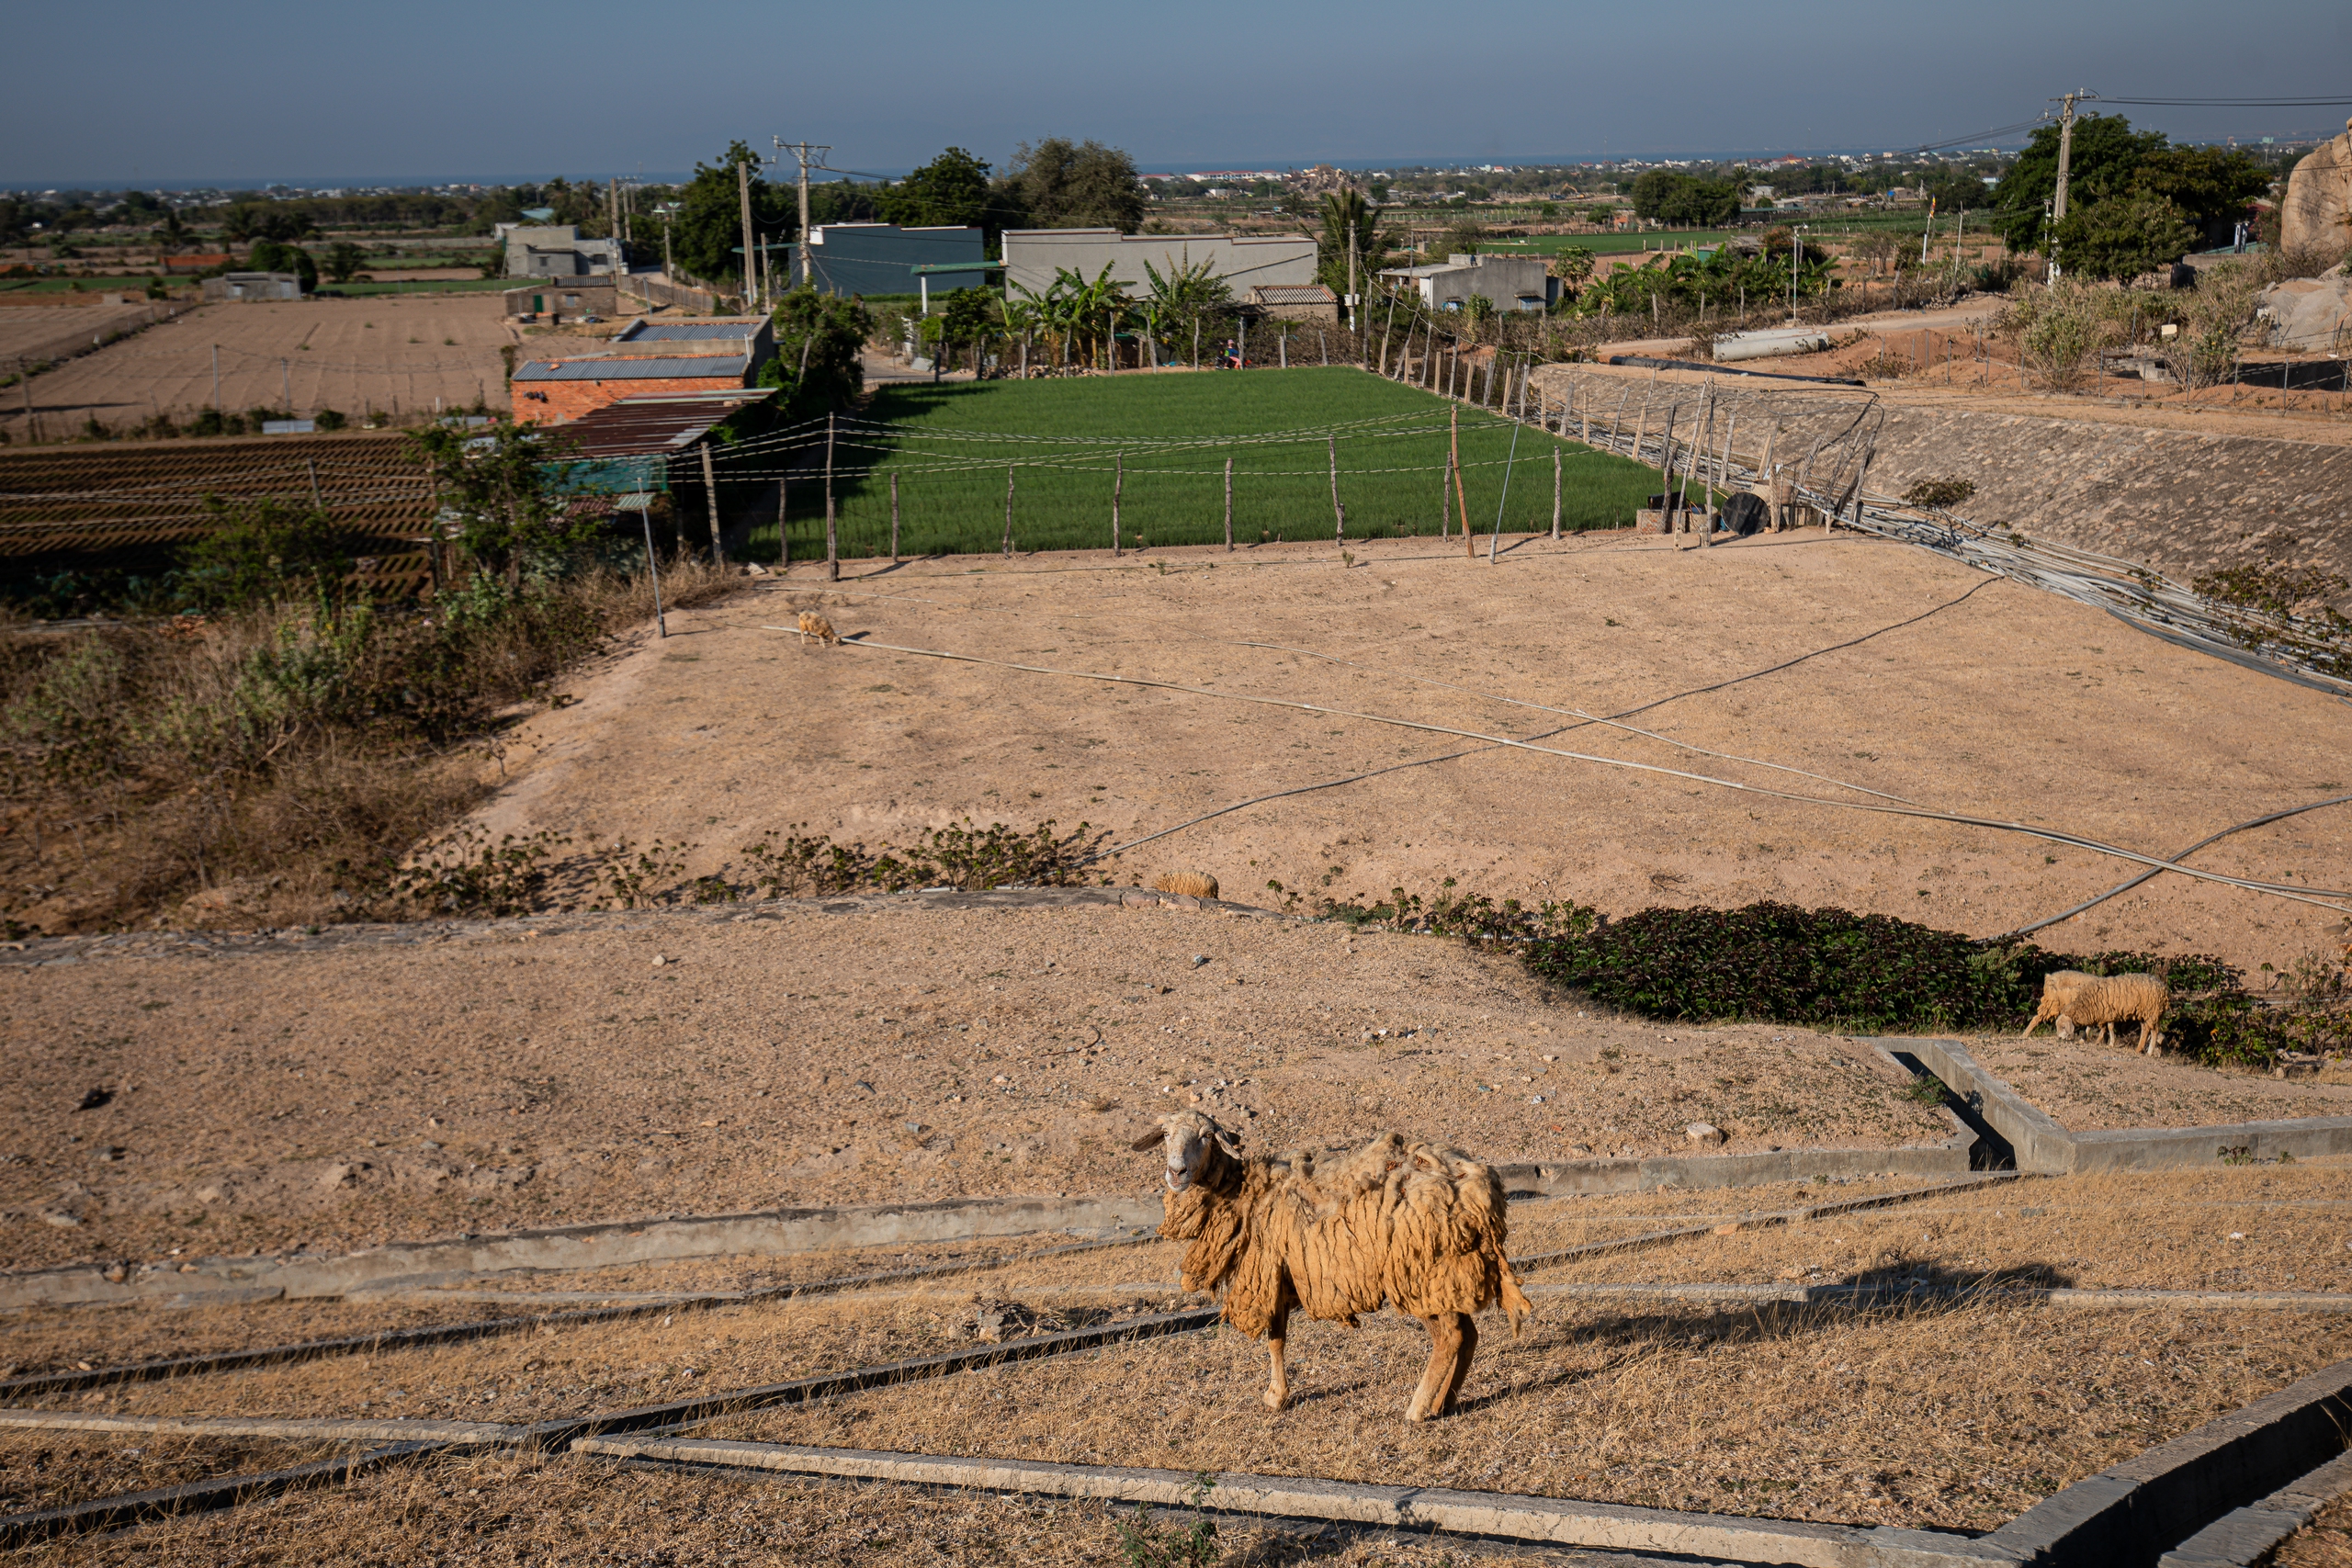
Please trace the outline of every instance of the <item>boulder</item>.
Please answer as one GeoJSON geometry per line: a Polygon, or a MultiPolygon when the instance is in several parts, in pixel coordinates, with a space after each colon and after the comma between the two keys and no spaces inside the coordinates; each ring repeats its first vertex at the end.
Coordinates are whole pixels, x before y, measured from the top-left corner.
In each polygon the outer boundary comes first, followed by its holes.
{"type": "Polygon", "coordinates": [[[2347,121],[2346,132],[2319,146],[2301,160],[2291,171],[2280,211],[2282,249],[2321,244],[2341,244],[2352,240],[2352,120],[2347,121]]]}
{"type": "Polygon", "coordinates": [[[2290,279],[2263,289],[2256,301],[2268,324],[2271,346],[2326,355],[2352,345],[2352,278],[2342,264],[2317,277],[2290,279]]]}

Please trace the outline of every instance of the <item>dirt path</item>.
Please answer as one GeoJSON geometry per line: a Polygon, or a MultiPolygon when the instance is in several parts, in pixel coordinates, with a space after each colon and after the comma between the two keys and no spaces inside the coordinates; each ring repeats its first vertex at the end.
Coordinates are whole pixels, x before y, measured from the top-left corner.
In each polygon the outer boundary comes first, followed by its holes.
{"type": "MultiPolygon", "coordinates": [[[[1883,541],[1802,532],[1697,552],[1620,535],[1515,542],[1494,569],[1427,540],[1352,545],[1353,570],[1309,547],[922,561],[859,569],[834,588],[802,575],[674,618],[667,642],[641,641],[511,738],[503,786],[479,818],[489,830],[684,844],[694,874],[741,865],[740,845],[791,824],[874,844],[958,820],[1091,824],[1120,845],[1260,795],[1310,790],[1203,821],[1102,865],[1120,884],[1189,866],[1216,875],[1228,897],[1280,902],[1269,882],[1313,897],[1433,892],[1444,879],[1498,897],[1574,898],[1620,914],[1655,903],[1730,905],[1764,897],[1887,913],[1987,936],[2064,908],[2128,875],[2123,863],[2024,836],[1845,808],[1901,798],[2169,853],[2215,829],[2344,786],[2352,705],[2156,642],[2104,615],[1883,541]],[[1785,790],[1838,805],[1805,803],[1372,722],[1351,712],[1523,739],[1578,723],[1569,711],[1610,713],[1657,703],[1634,721],[1664,739],[1587,726],[1538,744],[1785,790]],[[1148,677],[1201,689],[1199,695],[855,647],[804,649],[778,626],[818,606],[847,635],[1052,670],[1148,677]],[[1345,712],[1304,712],[1245,699],[1312,703],[1345,712]]],[[[2252,970],[2320,946],[2338,914],[2167,875],[2048,933],[2051,945],[2085,952],[2122,945],[2217,952],[2252,970]]],[[[2352,814],[2328,810],[2230,839],[2199,858],[2208,870],[2337,886],[2352,844],[2352,814]]]]}

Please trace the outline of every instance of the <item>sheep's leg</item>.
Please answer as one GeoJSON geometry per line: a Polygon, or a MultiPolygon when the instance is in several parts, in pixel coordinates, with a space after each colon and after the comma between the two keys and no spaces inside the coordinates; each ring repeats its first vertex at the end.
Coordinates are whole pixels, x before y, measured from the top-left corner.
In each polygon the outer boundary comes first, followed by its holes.
{"type": "Polygon", "coordinates": [[[1443,1312],[1420,1316],[1432,1340],[1429,1363],[1405,1415],[1408,1422],[1418,1423],[1442,1414],[1461,1343],[1462,1314],[1443,1312]]]}
{"type": "Polygon", "coordinates": [[[1287,1306],[1277,1309],[1271,1322],[1267,1337],[1271,1359],[1271,1378],[1263,1401],[1271,1409],[1279,1412],[1287,1408],[1290,1399],[1284,1362],[1288,1310],[1287,1306]]]}
{"type": "Polygon", "coordinates": [[[1465,1382],[1477,1348],[1478,1333],[1475,1320],[1470,1314],[1457,1314],[1460,1337],[1460,1346],[1455,1357],[1453,1368],[1444,1395],[1442,1413],[1450,1414],[1453,1411],[1461,1389],[1465,1382]]]}
{"type": "MultiPolygon", "coordinates": [[[[2053,1015],[2048,1010],[2046,1003],[2038,1007],[2019,1038],[2030,1037],[2037,1027],[2047,1019],[2052,1019],[2053,1015]]],[[[2056,1028],[2053,1021],[2053,1033],[2056,1028]]]]}

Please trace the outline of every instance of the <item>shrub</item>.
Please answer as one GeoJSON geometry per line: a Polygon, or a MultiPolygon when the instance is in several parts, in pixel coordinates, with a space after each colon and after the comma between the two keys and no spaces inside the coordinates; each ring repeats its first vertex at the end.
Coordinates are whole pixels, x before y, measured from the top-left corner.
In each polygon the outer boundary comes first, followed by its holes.
{"type": "Polygon", "coordinates": [[[1908,504],[1918,507],[1941,510],[1963,503],[1974,494],[1976,487],[1973,481],[1962,479],[1925,479],[1914,484],[1903,493],[1902,499],[1908,504]]]}

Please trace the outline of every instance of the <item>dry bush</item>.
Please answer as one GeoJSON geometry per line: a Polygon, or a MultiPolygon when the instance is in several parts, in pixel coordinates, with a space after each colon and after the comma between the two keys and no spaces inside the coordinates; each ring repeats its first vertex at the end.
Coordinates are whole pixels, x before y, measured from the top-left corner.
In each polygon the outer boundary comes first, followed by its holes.
{"type": "MultiPolygon", "coordinates": [[[[506,710],[549,697],[551,682],[620,629],[651,618],[651,587],[642,577],[597,569],[539,586],[513,587],[484,575],[425,605],[382,605],[323,596],[282,600],[234,614],[66,633],[35,633],[20,621],[0,624],[0,773],[9,830],[0,840],[0,919],[10,934],[220,919],[312,922],[363,913],[368,889],[346,868],[390,864],[481,797],[477,756],[506,710]]],[[[740,581],[702,562],[678,562],[663,575],[663,602],[673,608],[709,600],[740,581]]]]}

